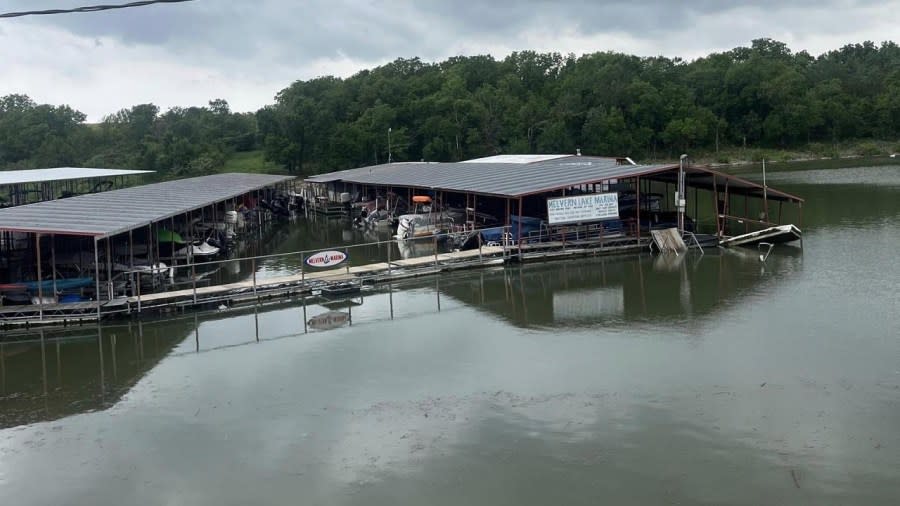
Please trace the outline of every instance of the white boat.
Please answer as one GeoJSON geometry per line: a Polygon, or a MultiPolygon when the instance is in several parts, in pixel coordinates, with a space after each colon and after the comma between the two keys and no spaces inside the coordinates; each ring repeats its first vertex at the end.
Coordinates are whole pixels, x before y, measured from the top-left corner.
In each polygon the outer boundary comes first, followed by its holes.
{"type": "Polygon", "coordinates": [[[741,246],[752,246],[762,242],[775,244],[793,242],[802,238],[802,233],[800,229],[792,224],[788,224],[768,228],[753,232],[736,236],[724,238],[719,242],[720,246],[726,247],[741,246]]]}
{"type": "Polygon", "coordinates": [[[173,258],[179,259],[194,258],[205,258],[215,256],[220,252],[220,248],[211,245],[206,241],[198,243],[193,243],[175,251],[173,254],[173,258]]]}
{"type": "Polygon", "coordinates": [[[396,235],[396,239],[406,240],[424,238],[445,232],[450,229],[453,223],[453,219],[441,213],[430,213],[426,214],[413,214],[400,216],[396,235]]]}
{"type": "Polygon", "coordinates": [[[432,206],[430,198],[425,196],[415,196],[412,201],[416,204],[415,212],[411,214],[406,214],[398,216],[398,226],[395,239],[406,240],[424,238],[449,231],[455,222],[460,221],[464,218],[464,211],[450,208],[436,211],[432,206]]]}

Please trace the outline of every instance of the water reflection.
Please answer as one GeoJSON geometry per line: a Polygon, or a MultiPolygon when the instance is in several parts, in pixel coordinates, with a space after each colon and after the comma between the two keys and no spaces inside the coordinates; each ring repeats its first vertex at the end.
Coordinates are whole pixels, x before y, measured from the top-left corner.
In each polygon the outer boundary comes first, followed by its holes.
{"type": "Polygon", "coordinates": [[[462,279],[454,279],[444,284],[444,292],[466,303],[492,312],[517,325],[544,327],[605,325],[614,327],[635,320],[660,321],[672,320],[683,323],[700,324],[718,308],[739,304],[740,297],[767,289],[770,284],[788,282],[802,267],[802,250],[794,247],[778,248],[765,264],[761,263],[755,250],[710,250],[709,254],[701,255],[695,252],[680,256],[666,255],[623,258],[601,258],[551,264],[534,264],[481,273],[462,279]]]}
{"type": "Polygon", "coordinates": [[[40,331],[23,341],[0,342],[0,428],[54,419],[114,405],[121,397],[193,330],[192,322],[170,322],[164,328],[138,323],[128,326],[114,326],[98,328],[85,328],[64,332],[40,331]]]}
{"type": "Polygon", "coordinates": [[[763,266],[753,252],[725,251],[716,254],[625,258],[600,258],[581,261],[528,265],[464,273],[449,277],[428,279],[336,301],[317,298],[282,301],[263,307],[94,328],[85,327],[63,332],[44,331],[24,336],[24,340],[0,344],[0,377],[2,381],[0,404],[0,428],[46,420],[112,406],[165,356],[211,350],[341,328],[474,307],[518,326],[539,328],[584,327],[624,328],[631,322],[652,321],[697,327],[720,308],[727,308],[774,283],[787,282],[802,266],[802,254],[797,248],[782,248],[763,266]]]}

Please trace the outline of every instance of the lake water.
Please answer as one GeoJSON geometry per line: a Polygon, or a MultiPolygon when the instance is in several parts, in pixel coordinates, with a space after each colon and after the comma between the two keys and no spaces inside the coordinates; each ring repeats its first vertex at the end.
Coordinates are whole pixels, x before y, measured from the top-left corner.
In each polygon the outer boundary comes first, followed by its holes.
{"type": "MultiPolygon", "coordinates": [[[[327,307],[288,302],[261,308],[33,334],[0,347],[0,503],[18,505],[225,504],[618,504],[897,504],[900,500],[900,203],[900,166],[823,169],[814,164],[769,172],[771,185],[804,197],[804,247],[780,246],[763,265],[752,250],[709,252],[677,258],[625,257],[508,267],[420,281],[362,295],[351,307],[327,307]],[[347,317],[316,318],[331,311],[347,317]]],[[[308,239],[296,229],[282,238],[285,251],[308,239]]]]}

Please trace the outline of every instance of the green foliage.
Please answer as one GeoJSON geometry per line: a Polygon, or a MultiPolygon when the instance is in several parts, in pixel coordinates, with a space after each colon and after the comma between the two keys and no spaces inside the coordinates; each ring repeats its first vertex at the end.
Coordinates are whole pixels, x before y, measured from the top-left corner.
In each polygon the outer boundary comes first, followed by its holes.
{"type": "Polygon", "coordinates": [[[884,149],[874,142],[864,142],[856,146],[856,154],[862,156],[881,156],[886,154],[886,150],[884,149]]]}
{"type": "Polygon", "coordinates": [[[213,172],[220,169],[231,154],[255,149],[257,142],[256,115],[231,113],[227,101],[219,99],[211,101],[208,107],[174,108],[162,114],[156,105],[142,104],[113,113],[97,125],[84,125],[85,116],[67,106],[38,105],[25,95],[12,95],[0,98],[0,168],[32,168],[77,165],[97,167],[142,169],[158,171],[163,178],[213,172]]]}
{"type": "Polygon", "coordinates": [[[237,152],[226,159],[220,170],[222,172],[262,173],[275,173],[286,172],[283,167],[270,161],[265,161],[265,155],[263,150],[253,150],[255,151],[237,152]]]}
{"type": "MultiPolygon", "coordinates": [[[[151,104],[138,105],[109,116],[99,125],[84,125],[84,115],[66,106],[38,105],[22,94],[0,98],[0,168],[77,164],[148,169],[171,175],[202,173],[240,166],[252,170],[278,169],[305,174],[393,161],[453,161],[501,153],[573,153],[579,148],[588,155],[626,155],[638,158],[676,158],[682,152],[715,153],[713,160],[774,160],[788,156],[838,156],[849,140],[900,139],[900,48],[892,42],[854,44],[814,57],[804,52],[794,53],[782,42],[762,38],[749,45],[691,61],[600,52],[581,56],[521,51],[500,60],[488,55],[459,56],[431,64],[416,58],[398,60],[345,78],[323,77],[294,83],[277,93],[275,103],[252,114],[233,113],[225,100],[211,100],[207,107],[176,108],[163,112],[151,104]]],[[[866,143],[854,151],[865,154],[888,151],[878,144],[866,143]]]]}

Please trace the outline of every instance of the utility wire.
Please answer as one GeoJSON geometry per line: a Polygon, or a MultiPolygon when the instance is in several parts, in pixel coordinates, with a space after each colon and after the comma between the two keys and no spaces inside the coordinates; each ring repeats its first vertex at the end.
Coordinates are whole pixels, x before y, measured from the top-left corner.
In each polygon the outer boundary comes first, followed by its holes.
{"type": "Polygon", "coordinates": [[[10,18],[37,15],[46,15],[61,14],[94,12],[135,7],[140,7],[154,4],[167,3],[178,3],[192,1],[194,0],[143,0],[141,1],[136,1],[124,4],[112,5],[102,5],[88,6],[69,9],[58,9],[4,13],[0,13],[0,18],[10,18]]]}

